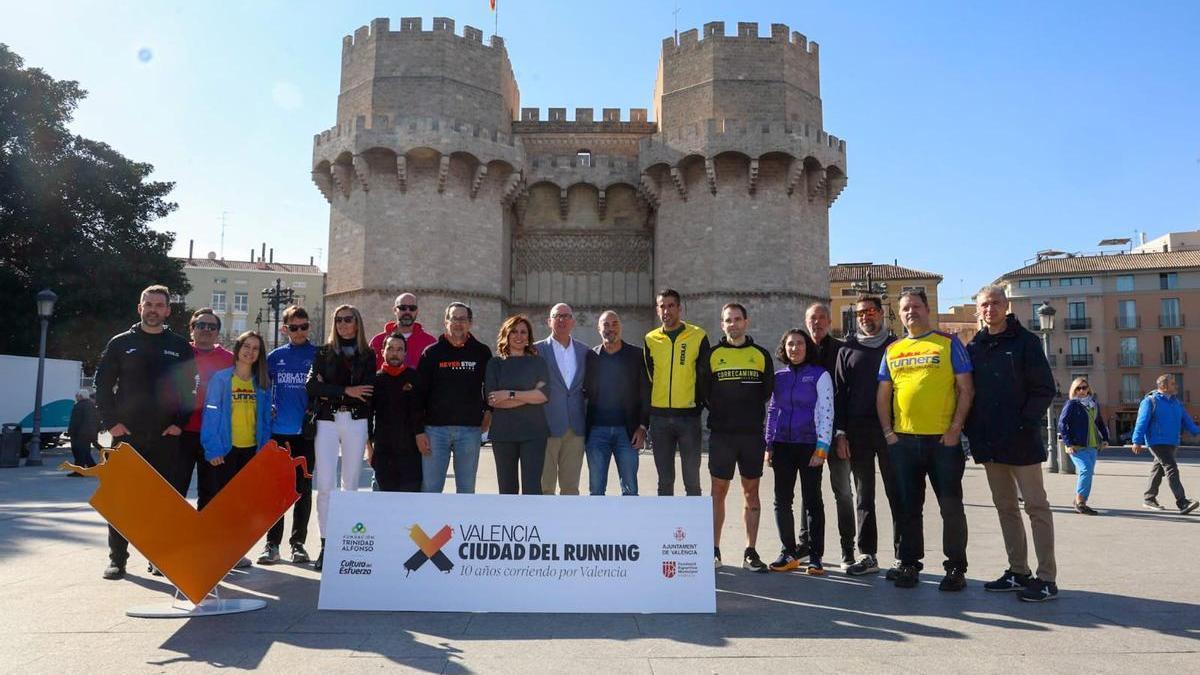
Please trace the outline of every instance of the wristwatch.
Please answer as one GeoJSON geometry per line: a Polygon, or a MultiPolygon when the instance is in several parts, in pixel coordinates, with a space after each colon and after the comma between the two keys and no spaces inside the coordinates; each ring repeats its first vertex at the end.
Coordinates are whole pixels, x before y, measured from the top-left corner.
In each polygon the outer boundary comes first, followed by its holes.
{"type": "Polygon", "coordinates": [[[516,393],[515,395],[515,391],[511,390],[508,393],[508,398],[511,399],[515,399],[516,393]]]}

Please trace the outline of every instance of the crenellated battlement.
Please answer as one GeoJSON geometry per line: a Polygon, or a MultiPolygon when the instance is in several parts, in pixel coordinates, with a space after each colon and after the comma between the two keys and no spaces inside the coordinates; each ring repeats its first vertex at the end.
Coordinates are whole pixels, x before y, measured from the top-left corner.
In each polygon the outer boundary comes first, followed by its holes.
{"type": "Polygon", "coordinates": [[[788,25],[780,23],[771,23],[769,36],[760,36],[758,22],[738,22],[736,35],[726,35],[725,21],[715,21],[704,24],[702,38],[700,32],[694,28],[678,33],[678,38],[668,37],[663,40],[663,57],[682,51],[720,44],[745,43],[785,45],[796,52],[806,54],[815,59],[819,56],[819,43],[809,41],[804,34],[790,30],[788,25]]]}
{"type": "Polygon", "coordinates": [[[376,18],[367,25],[356,29],[354,33],[343,37],[343,57],[355,50],[361,49],[369,44],[373,45],[380,39],[392,40],[397,39],[428,38],[454,38],[464,42],[476,44],[483,48],[505,49],[503,38],[493,35],[485,45],[482,30],[468,25],[464,26],[461,35],[455,34],[455,20],[444,17],[434,17],[432,21],[432,30],[422,30],[423,21],[421,17],[405,17],[400,19],[400,31],[390,31],[390,18],[376,18]]]}
{"type": "Polygon", "coordinates": [[[768,145],[785,141],[802,140],[813,145],[830,149],[845,155],[846,141],[806,123],[765,120],[746,120],[733,118],[709,119],[662,130],[652,138],[644,140],[645,144],[666,144],[674,146],[731,141],[742,144],[749,142],[768,145]]]}
{"type": "Polygon", "coordinates": [[[314,135],[314,147],[319,148],[323,145],[366,132],[386,133],[400,131],[415,133],[436,134],[440,136],[478,139],[506,146],[515,146],[513,136],[507,132],[455,119],[435,117],[395,117],[384,114],[377,114],[370,117],[358,116],[352,121],[346,121],[314,135]]]}

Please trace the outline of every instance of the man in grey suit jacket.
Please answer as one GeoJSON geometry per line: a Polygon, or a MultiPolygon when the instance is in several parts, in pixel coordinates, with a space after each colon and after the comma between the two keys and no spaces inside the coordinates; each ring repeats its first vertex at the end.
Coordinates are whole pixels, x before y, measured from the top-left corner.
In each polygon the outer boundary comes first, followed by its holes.
{"type": "Polygon", "coordinates": [[[545,463],[542,476],[542,494],[578,495],[584,453],[585,431],[585,401],[583,389],[588,348],[585,344],[572,338],[571,334],[576,323],[571,306],[561,303],[551,307],[548,324],[552,334],[546,339],[535,344],[539,354],[546,361],[550,374],[550,381],[547,391],[548,402],[544,407],[551,435],[547,442],[545,463]]]}

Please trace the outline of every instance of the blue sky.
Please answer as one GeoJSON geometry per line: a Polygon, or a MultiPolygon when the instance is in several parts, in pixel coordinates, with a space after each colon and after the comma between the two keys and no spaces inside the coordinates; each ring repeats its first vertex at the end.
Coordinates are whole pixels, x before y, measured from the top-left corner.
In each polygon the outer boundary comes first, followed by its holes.
{"type": "MultiPolygon", "coordinates": [[[[783,22],[820,43],[825,128],[848,142],[849,185],[831,211],[831,260],[890,262],[941,273],[942,309],[1001,273],[1020,266],[1042,248],[1092,252],[1101,238],[1200,229],[1200,2],[738,2],[653,1],[576,3],[501,0],[499,22],[521,90],[522,107],[650,107],[660,41],[672,33],[676,3],[680,31],[721,19],[732,33],[738,21],[757,21],[764,36],[772,22],[783,22]]],[[[329,207],[309,180],[312,135],[335,122],[341,38],[375,17],[423,16],[427,30],[436,14],[493,32],[486,0],[427,2],[23,2],[0,0],[0,41],[57,78],[78,80],[90,93],[77,112],[74,129],[156,167],[156,178],[175,181],[179,210],[155,226],[178,233],[176,254],[194,238],[199,254],[220,248],[220,215],[226,211],[225,257],[243,259],[265,239],[280,261],[323,260],[329,207]]]]}

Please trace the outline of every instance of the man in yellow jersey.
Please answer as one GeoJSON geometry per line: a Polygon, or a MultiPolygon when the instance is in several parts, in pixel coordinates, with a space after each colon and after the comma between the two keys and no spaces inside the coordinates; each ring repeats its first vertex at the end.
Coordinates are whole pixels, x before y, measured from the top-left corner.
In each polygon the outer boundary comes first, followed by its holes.
{"type": "Polygon", "coordinates": [[[926,475],[932,485],[943,519],[943,543],[945,576],[938,586],[942,591],[959,591],[965,588],[967,525],[963,503],[962,479],[966,461],[960,438],[974,393],[970,359],[964,346],[953,336],[933,330],[929,321],[930,310],[924,290],[906,290],[900,294],[899,307],[908,335],[890,344],[880,365],[876,407],[894,470],[900,513],[898,518],[900,566],[894,583],[899,588],[916,587],[924,553],[923,514],[926,475]]]}
{"type": "Polygon", "coordinates": [[[728,303],[722,308],[721,321],[724,338],[711,350],[708,360],[709,375],[704,384],[705,399],[709,408],[708,425],[710,429],[708,464],[712,482],[715,564],[720,565],[720,539],[725,517],[725,503],[736,465],[740,476],[745,503],[743,516],[747,542],[743,557],[743,569],[764,574],[769,570],[755,549],[760,519],[759,483],[763,473],[765,444],[764,429],[766,406],[771,397],[774,383],[774,370],[771,354],[761,347],[746,333],[749,323],[745,307],[738,303],[728,303]]]}
{"type": "Polygon", "coordinates": [[[698,386],[706,377],[709,342],[704,329],[681,321],[682,305],[680,293],[672,289],[664,289],[657,294],[656,309],[662,325],[646,334],[644,345],[644,355],[647,371],[651,380],[650,423],[649,431],[658,478],[658,496],[674,495],[676,448],[680,454],[685,491],[688,496],[699,496],[701,492],[699,475],[701,447],[700,413],[703,403],[698,386]]]}

